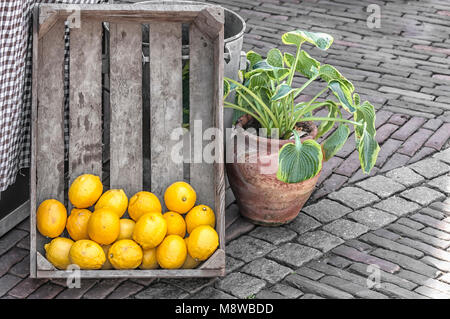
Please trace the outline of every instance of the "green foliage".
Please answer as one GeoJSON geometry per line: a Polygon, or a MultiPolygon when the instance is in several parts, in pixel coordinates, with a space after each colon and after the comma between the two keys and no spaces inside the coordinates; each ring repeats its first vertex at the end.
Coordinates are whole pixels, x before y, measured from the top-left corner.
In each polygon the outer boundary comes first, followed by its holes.
{"type": "Polygon", "coordinates": [[[322,50],[327,50],[333,42],[333,37],[325,33],[296,30],[283,34],[282,39],[283,44],[296,46],[296,54],[284,53],[275,48],[269,50],[265,59],[258,53],[251,51],[247,52],[248,68],[242,74],[242,83],[226,78],[223,91],[226,97],[232,91],[236,92],[234,103],[225,100],[225,106],[235,110],[234,119],[236,120],[245,113],[255,118],[266,131],[268,137],[273,136],[273,130],[277,130],[281,139],[290,139],[293,134],[297,142],[287,144],[280,150],[278,179],[290,183],[296,183],[315,176],[320,170],[322,163],[322,149],[316,141],[306,141],[301,143],[294,130],[296,123],[304,121],[321,121],[316,139],[327,133],[337,124],[337,129],[322,144],[324,160],[327,160],[336,154],[348,138],[351,129],[343,123],[354,125],[356,148],[358,149],[361,167],[368,174],[375,164],[379,149],[375,136],[375,109],[367,100],[361,104],[360,97],[355,91],[354,85],[335,68],[328,64],[322,64],[300,48],[304,42],[309,43],[322,50]],[[308,101],[295,104],[295,100],[314,80],[323,80],[324,88],[308,101]],[[306,81],[299,87],[293,87],[293,79],[296,74],[304,75],[306,81]],[[312,112],[319,108],[328,108],[328,117],[313,117],[312,112]],[[319,101],[320,97],[328,90],[336,97],[336,101],[331,100],[319,101]],[[349,120],[343,117],[342,110],[353,114],[353,119],[349,120]]]}

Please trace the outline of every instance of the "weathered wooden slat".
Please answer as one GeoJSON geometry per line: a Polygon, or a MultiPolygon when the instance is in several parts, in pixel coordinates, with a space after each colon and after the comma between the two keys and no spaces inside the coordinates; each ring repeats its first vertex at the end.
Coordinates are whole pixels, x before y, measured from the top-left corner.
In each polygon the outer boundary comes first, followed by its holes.
{"type": "Polygon", "coordinates": [[[110,23],[110,41],[111,45],[110,58],[110,96],[111,112],[110,135],[110,182],[111,188],[123,188],[128,197],[132,196],[137,192],[142,190],[143,180],[142,122],[142,28],[141,24],[125,23],[110,23]]]}
{"type": "Polygon", "coordinates": [[[182,50],[181,27],[181,23],[156,23],[150,25],[149,41],[150,45],[150,135],[151,165],[151,191],[162,200],[165,189],[173,182],[183,180],[183,162],[173,162],[171,155],[174,145],[179,142],[170,139],[171,135],[175,129],[180,128],[182,123],[182,63],[181,54],[182,50]]]}
{"type": "Polygon", "coordinates": [[[81,174],[88,173],[98,175],[101,179],[102,169],[102,101],[101,75],[102,57],[101,53],[102,31],[102,26],[100,22],[87,20],[81,20],[81,28],[72,28],[70,31],[70,87],[69,114],[70,118],[69,135],[69,179],[70,183],[81,174]]]}
{"type": "Polygon", "coordinates": [[[214,105],[214,52],[213,43],[195,24],[191,24],[189,32],[190,40],[190,67],[189,71],[190,123],[191,146],[190,183],[197,192],[197,202],[209,206],[216,212],[215,208],[214,169],[212,158],[203,157],[203,155],[210,156],[211,152],[205,151],[205,147],[213,141],[204,139],[203,138],[205,131],[211,128],[215,122],[212,110],[214,105]]]}

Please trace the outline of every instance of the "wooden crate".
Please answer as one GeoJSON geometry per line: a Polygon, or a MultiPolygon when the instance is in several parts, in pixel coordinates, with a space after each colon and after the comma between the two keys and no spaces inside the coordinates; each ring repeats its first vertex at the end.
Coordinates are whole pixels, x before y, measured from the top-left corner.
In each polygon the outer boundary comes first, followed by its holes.
{"type": "MultiPolygon", "coordinates": [[[[151,190],[162,202],[164,189],[175,181],[182,180],[186,164],[172,162],[169,151],[176,142],[169,139],[172,130],[182,126],[182,45],[181,40],[182,24],[189,24],[190,92],[190,121],[203,120],[203,130],[209,127],[223,128],[223,63],[224,15],[222,7],[203,4],[169,3],[165,2],[145,5],[79,5],[69,7],[59,4],[42,4],[34,8],[33,64],[32,153],[31,182],[31,228],[30,267],[31,277],[46,278],[67,277],[68,272],[56,269],[46,260],[43,245],[51,240],[42,236],[36,229],[36,208],[45,199],[53,198],[69,205],[65,196],[69,183],[82,173],[90,173],[102,176],[103,166],[102,151],[106,146],[110,152],[109,171],[110,188],[123,188],[129,197],[143,188],[142,121],[142,24],[149,24],[150,60],[150,114],[151,190]],[[70,29],[70,130],[68,160],[64,159],[63,89],[64,23],[75,12],[80,19],[80,27],[70,29]],[[102,22],[108,22],[110,31],[110,121],[109,125],[110,145],[102,145],[102,74],[102,22]],[[64,176],[64,166],[69,176],[64,176]]],[[[189,183],[197,190],[197,203],[203,203],[213,208],[216,214],[216,229],[219,235],[219,248],[211,257],[195,270],[81,270],[81,277],[102,278],[131,277],[202,277],[224,276],[225,258],[224,164],[216,162],[212,164],[203,163],[188,164],[190,175],[189,183]]],[[[223,143],[218,143],[217,154],[223,158],[223,143]]]]}

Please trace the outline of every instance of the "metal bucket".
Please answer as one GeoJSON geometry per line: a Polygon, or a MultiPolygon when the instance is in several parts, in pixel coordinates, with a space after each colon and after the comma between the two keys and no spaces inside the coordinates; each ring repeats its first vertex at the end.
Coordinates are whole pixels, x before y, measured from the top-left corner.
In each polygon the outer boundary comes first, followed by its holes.
{"type": "MultiPolygon", "coordinates": [[[[224,76],[238,81],[238,73],[240,69],[245,69],[246,65],[245,52],[242,52],[243,40],[246,27],[245,20],[235,12],[224,7],[225,16],[224,33],[224,57],[225,61],[224,68],[224,76]]],[[[183,59],[188,59],[189,50],[188,45],[188,30],[183,28],[183,59]]],[[[224,111],[224,128],[231,128],[232,124],[233,110],[226,108],[224,111]]],[[[173,2],[186,4],[193,3],[201,3],[194,1],[173,1],[173,2]]],[[[162,2],[159,0],[151,0],[149,1],[137,2],[140,4],[152,3],[157,2],[162,2]]],[[[234,94],[230,94],[228,98],[229,102],[234,100],[234,94]]]]}

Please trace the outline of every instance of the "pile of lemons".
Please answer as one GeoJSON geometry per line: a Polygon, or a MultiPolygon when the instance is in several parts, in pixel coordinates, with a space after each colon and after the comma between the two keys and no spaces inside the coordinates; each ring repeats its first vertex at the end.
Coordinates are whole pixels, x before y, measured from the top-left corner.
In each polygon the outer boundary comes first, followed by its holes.
{"type": "Polygon", "coordinates": [[[68,218],[66,208],[62,203],[54,199],[45,200],[39,206],[36,214],[37,228],[42,235],[54,239],[45,245],[46,257],[57,269],[65,269],[71,264],[76,264],[82,269],[155,269],[160,267],[166,269],[192,269],[211,256],[219,245],[219,238],[215,228],[215,215],[212,209],[204,204],[195,206],[197,195],[192,186],[185,182],[175,182],[167,188],[164,194],[164,202],[169,211],[163,214],[161,203],[153,193],[146,191],[137,192],[129,201],[122,189],[112,189],[103,193],[103,186],[99,177],[91,174],[84,174],[75,179],[69,189],[68,196],[73,208],[68,218]],[[61,236],[66,228],[71,239],[61,236]],[[121,217],[127,212],[131,219],[121,217]],[[89,208],[94,207],[93,213],[89,208]]]}

